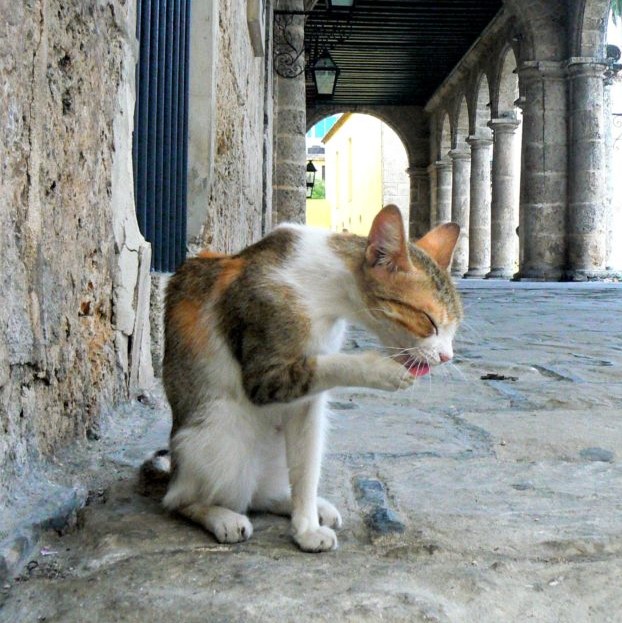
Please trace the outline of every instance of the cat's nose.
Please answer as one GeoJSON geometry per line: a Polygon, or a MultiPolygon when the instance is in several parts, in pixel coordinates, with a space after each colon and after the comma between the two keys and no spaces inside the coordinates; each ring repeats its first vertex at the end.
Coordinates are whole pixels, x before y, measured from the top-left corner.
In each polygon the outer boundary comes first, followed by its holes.
{"type": "Polygon", "coordinates": [[[445,363],[451,360],[452,358],[452,354],[449,354],[441,352],[440,354],[439,352],[439,356],[441,363],[445,363]]]}

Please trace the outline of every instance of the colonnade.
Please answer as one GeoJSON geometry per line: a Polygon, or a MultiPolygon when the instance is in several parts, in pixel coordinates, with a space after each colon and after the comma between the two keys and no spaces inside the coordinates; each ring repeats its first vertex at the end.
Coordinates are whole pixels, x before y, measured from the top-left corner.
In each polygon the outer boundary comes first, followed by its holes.
{"type": "Polygon", "coordinates": [[[604,75],[605,65],[593,59],[573,58],[563,62],[524,61],[517,70],[521,96],[516,103],[523,111],[502,114],[488,122],[489,134],[477,132],[465,140],[454,141],[454,147],[427,168],[430,187],[430,225],[452,220],[460,224],[463,231],[455,252],[451,274],[471,278],[514,278],[537,281],[598,279],[611,274],[608,260],[610,213],[607,189],[606,117],[604,75]]]}

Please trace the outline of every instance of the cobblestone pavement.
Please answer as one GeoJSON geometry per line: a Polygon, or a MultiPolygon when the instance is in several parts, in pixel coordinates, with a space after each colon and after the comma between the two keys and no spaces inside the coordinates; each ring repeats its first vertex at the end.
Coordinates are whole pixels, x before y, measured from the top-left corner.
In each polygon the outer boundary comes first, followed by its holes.
{"type": "MultiPolygon", "coordinates": [[[[94,468],[102,481],[78,515],[77,525],[63,535],[44,533],[26,570],[4,586],[1,619],[6,622],[151,621],[208,622],[258,621],[601,622],[622,621],[622,334],[622,289],[616,284],[520,284],[473,281],[461,284],[467,318],[457,341],[455,364],[420,380],[413,391],[392,394],[366,390],[339,390],[332,395],[333,422],[323,474],[321,492],[341,509],[344,520],[338,551],[317,555],[299,553],[289,537],[287,519],[265,515],[253,517],[255,532],[249,543],[221,546],[200,529],[162,511],[155,500],[137,495],[132,476],[145,453],[166,443],[168,413],[159,399],[122,412],[131,419],[112,419],[99,443],[100,458],[94,468]]],[[[374,347],[368,335],[353,331],[349,348],[374,347]]]]}

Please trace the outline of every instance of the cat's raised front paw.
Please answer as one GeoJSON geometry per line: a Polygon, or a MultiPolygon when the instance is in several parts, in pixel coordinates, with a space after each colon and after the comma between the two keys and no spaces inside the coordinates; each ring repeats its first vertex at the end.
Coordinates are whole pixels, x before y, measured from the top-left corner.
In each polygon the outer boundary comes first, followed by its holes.
{"type": "Polygon", "coordinates": [[[409,374],[404,366],[389,357],[383,356],[378,353],[369,353],[370,357],[368,374],[369,386],[381,390],[393,391],[406,388],[412,385],[415,381],[415,377],[409,374]]]}
{"type": "Polygon", "coordinates": [[[294,538],[300,549],[306,552],[317,553],[336,549],[338,545],[337,536],[333,530],[324,526],[315,529],[311,529],[304,532],[295,534],[294,538]]]}
{"type": "Polygon", "coordinates": [[[342,519],[340,514],[333,504],[322,498],[318,498],[317,504],[318,508],[318,517],[321,526],[338,529],[342,526],[342,519]]]}

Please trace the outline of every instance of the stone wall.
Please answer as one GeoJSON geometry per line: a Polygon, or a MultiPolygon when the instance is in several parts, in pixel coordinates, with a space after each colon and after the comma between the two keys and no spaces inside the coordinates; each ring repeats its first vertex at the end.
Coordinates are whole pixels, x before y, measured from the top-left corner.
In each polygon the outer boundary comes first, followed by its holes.
{"type": "Polygon", "coordinates": [[[96,434],[102,409],[127,394],[133,367],[135,383],[148,381],[150,367],[147,356],[141,368],[138,353],[148,342],[147,314],[135,312],[140,298],[148,297],[148,279],[139,280],[141,260],[148,259],[149,249],[139,234],[134,216],[131,165],[131,140],[135,54],[135,18],[133,4],[118,0],[29,0],[0,6],[0,75],[3,86],[0,134],[2,165],[0,176],[0,285],[3,303],[0,309],[0,490],[11,495],[12,476],[21,474],[33,459],[50,455],[65,441],[96,434]]]}
{"type": "Polygon", "coordinates": [[[409,223],[410,183],[407,172],[408,166],[408,160],[405,148],[397,134],[389,127],[384,122],[381,126],[382,178],[382,205],[395,204],[400,208],[405,223],[409,223]]]}
{"type": "MultiPolygon", "coordinates": [[[[264,194],[264,171],[263,166],[265,143],[272,140],[272,121],[266,113],[267,100],[266,89],[271,90],[271,75],[266,85],[266,71],[264,58],[254,56],[248,29],[245,0],[233,0],[228,2],[218,2],[219,22],[214,34],[218,39],[213,60],[218,78],[215,82],[215,106],[202,111],[206,117],[214,116],[212,126],[215,130],[213,158],[209,187],[193,185],[192,170],[189,201],[194,221],[203,223],[198,234],[189,241],[197,246],[209,246],[218,251],[235,252],[262,236],[262,213],[269,209],[264,194]],[[202,202],[205,213],[200,214],[202,202]]],[[[197,104],[191,101],[191,108],[197,104]]]]}

